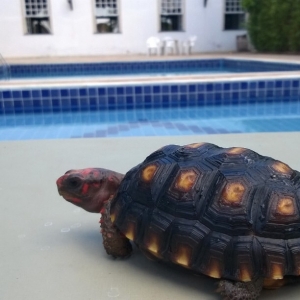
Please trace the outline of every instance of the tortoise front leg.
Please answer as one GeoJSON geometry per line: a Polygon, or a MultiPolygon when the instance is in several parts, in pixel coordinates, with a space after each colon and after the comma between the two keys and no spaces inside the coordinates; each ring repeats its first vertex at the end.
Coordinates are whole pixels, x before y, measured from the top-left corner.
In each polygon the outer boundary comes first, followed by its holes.
{"type": "Polygon", "coordinates": [[[104,206],[104,207],[101,211],[101,219],[100,219],[102,238],[103,236],[103,244],[107,254],[111,255],[115,258],[124,258],[130,256],[132,251],[132,247],[130,242],[112,223],[110,217],[110,207],[111,201],[107,201],[104,206]]]}
{"type": "Polygon", "coordinates": [[[227,280],[221,280],[219,283],[217,291],[219,293],[222,295],[224,300],[256,300],[259,296],[262,289],[264,280],[262,279],[258,279],[253,281],[247,282],[235,282],[227,280]]]}

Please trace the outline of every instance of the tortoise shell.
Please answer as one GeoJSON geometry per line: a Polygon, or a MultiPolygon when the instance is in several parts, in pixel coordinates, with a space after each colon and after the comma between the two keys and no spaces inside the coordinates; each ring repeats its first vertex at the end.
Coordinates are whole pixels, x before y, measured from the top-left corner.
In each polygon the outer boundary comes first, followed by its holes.
{"type": "Polygon", "coordinates": [[[292,169],[288,165],[245,148],[223,148],[207,143],[182,146],[172,145],[161,148],[146,158],[144,162],[130,170],[126,175],[111,206],[111,220],[127,238],[135,242],[138,247],[159,259],[177,264],[214,278],[225,278],[238,281],[249,281],[259,277],[280,279],[287,275],[300,275],[300,173],[292,169]]]}

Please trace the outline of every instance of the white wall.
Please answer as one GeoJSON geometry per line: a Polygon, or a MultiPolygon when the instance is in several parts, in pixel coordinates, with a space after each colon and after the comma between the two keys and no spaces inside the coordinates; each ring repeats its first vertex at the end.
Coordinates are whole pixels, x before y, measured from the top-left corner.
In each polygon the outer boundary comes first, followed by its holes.
{"type": "Polygon", "coordinates": [[[93,21],[93,0],[73,0],[74,10],[70,10],[67,0],[49,0],[52,31],[52,35],[26,35],[22,11],[22,0],[1,0],[0,21],[0,53],[5,57],[63,56],[130,54],[137,54],[146,53],[146,39],[151,36],[163,37],[167,35],[172,36],[180,40],[184,40],[191,35],[198,35],[195,52],[234,51],[236,47],[235,36],[246,32],[242,31],[223,31],[224,13],[224,0],[209,0],[205,9],[202,0],[186,0],[185,28],[184,32],[159,33],[159,0],[120,0],[120,13],[121,33],[115,34],[96,34],[93,21]]]}

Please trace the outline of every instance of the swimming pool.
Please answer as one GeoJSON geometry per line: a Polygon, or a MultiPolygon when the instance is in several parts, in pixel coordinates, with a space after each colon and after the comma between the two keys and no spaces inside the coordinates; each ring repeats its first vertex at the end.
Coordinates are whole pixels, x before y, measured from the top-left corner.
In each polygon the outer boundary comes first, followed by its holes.
{"type": "MultiPolygon", "coordinates": [[[[248,60],[226,59],[193,59],[171,60],[165,61],[161,60],[157,61],[120,62],[83,63],[37,64],[30,65],[28,64],[14,64],[10,65],[10,77],[13,79],[48,78],[86,76],[117,76],[156,75],[179,74],[218,73],[237,73],[287,71],[300,71],[300,64],[294,63],[281,63],[266,61],[248,60]]],[[[0,79],[8,76],[6,72],[0,72],[0,79]]]]}
{"type": "MultiPolygon", "coordinates": [[[[111,81],[91,80],[62,82],[59,76],[51,81],[14,82],[14,80],[3,81],[0,87],[0,140],[90,137],[115,137],[135,135],[178,135],[247,132],[282,131],[299,131],[300,74],[295,73],[272,76],[266,73],[272,69],[282,70],[298,68],[299,64],[286,64],[258,62],[254,64],[249,61],[242,61],[243,71],[251,67],[253,72],[259,68],[263,73],[258,73],[253,77],[212,78],[206,77],[199,78],[187,77],[181,79],[175,76],[172,81],[161,79],[137,81],[135,76],[132,80],[111,81]]],[[[207,60],[202,68],[220,68],[220,62],[228,67],[232,66],[232,61],[221,60],[207,60]]],[[[195,60],[185,60],[185,66],[189,65],[191,72],[195,65],[195,60]]],[[[154,74],[155,68],[157,61],[152,65],[154,74]]],[[[233,60],[237,71],[237,61],[233,60]]],[[[165,60],[164,65],[171,62],[165,60]]],[[[68,73],[75,70],[67,69],[68,73]]],[[[24,72],[25,78],[29,73],[24,72]]],[[[115,72],[120,70],[111,69],[115,72]]],[[[179,60],[178,65],[183,61],[179,60]]]]}

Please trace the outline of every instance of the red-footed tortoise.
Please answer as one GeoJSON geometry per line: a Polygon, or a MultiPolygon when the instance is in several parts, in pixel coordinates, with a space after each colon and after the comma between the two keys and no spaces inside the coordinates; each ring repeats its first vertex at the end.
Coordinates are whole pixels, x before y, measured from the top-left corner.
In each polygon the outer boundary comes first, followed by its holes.
{"type": "Polygon", "coordinates": [[[107,253],[115,257],[128,257],[132,251],[131,240],[149,257],[180,265],[197,273],[220,279],[218,291],[225,299],[244,300],[257,299],[263,287],[272,289],[300,280],[300,173],[287,165],[270,157],[262,156],[251,150],[239,147],[223,148],[207,143],[196,143],[184,146],[168,145],[156,151],[146,158],[144,162],[131,169],[125,176],[109,170],[93,168],[69,171],[57,180],[58,191],[68,201],[90,212],[102,213],[101,224],[104,247],[107,253]]]}

